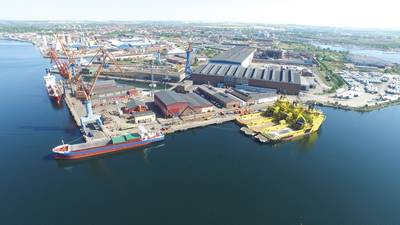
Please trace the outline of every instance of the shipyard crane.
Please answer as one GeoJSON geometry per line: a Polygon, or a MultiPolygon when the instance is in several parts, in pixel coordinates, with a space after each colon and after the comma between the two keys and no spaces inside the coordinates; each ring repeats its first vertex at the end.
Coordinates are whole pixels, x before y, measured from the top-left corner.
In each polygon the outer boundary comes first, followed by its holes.
{"type": "Polygon", "coordinates": [[[85,84],[83,80],[79,80],[80,85],[81,89],[79,93],[83,96],[83,104],[85,105],[86,111],[86,115],[85,117],[81,117],[81,123],[85,133],[88,133],[86,127],[86,125],[92,123],[96,123],[100,126],[104,125],[103,124],[100,115],[97,115],[93,114],[93,111],[91,99],[92,94],[99,76],[102,72],[105,65],[105,58],[104,56],[101,63],[98,67],[94,76],[94,78],[90,86],[88,88],[85,84]]]}
{"type": "Polygon", "coordinates": [[[77,76],[76,72],[78,64],[76,59],[77,57],[77,52],[75,51],[69,51],[66,47],[62,40],[57,36],[55,35],[61,46],[63,52],[67,58],[69,63],[69,68],[71,69],[70,74],[71,72],[71,78],[73,78],[76,80],[77,80],[77,76]]]}
{"type": "Polygon", "coordinates": [[[89,101],[93,92],[94,88],[99,76],[102,72],[105,64],[105,60],[103,59],[102,63],[99,65],[97,69],[92,82],[89,87],[86,87],[87,86],[83,84],[85,83],[81,80],[80,81],[83,85],[85,88],[83,89],[85,90],[84,93],[85,97],[84,100],[89,101]]]}
{"type": "MultiPolygon", "coordinates": [[[[50,55],[52,63],[54,61],[61,76],[62,76],[70,81],[75,72],[75,70],[70,70],[72,63],[72,59],[69,55],[63,43],[58,37],[55,33],[54,36],[56,44],[57,46],[57,40],[60,44],[62,49],[68,60],[70,65],[69,66],[67,62],[61,61],[57,53],[57,51],[56,49],[52,47],[50,51],[50,55]]],[[[73,65],[72,68],[74,67],[73,65]]]]}
{"type": "Polygon", "coordinates": [[[68,67],[66,63],[61,61],[55,49],[53,48],[51,48],[49,53],[50,55],[51,60],[50,63],[52,63],[54,62],[61,76],[65,77],[66,79],[68,76],[68,67]]]}
{"type": "MultiPolygon", "coordinates": [[[[94,79],[97,80],[99,75],[103,72],[103,69],[108,66],[107,65],[106,61],[107,59],[113,62],[121,73],[123,73],[123,71],[111,53],[110,53],[105,49],[101,47],[99,47],[97,51],[90,61],[89,61],[88,65],[92,64],[95,58],[100,57],[102,61],[101,64],[102,66],[98,68],[95,75],[94,74],[94,79]]],[[[75,77],[74,81],[76,84],[77,90],[75,95],[78,99],[85,100],[87,97],[87,88],[84,83],[81,79],[81,75],[80,74],[75,77]]]]}
{"type": "Polygon", "coordinates": [[[187,77],[190,77],[193,71],[192,72],[191,61],[191,56],[193,51],[192,44],[193,43],[189,43],[188,48],[186,50],[186,58],[185,69],[185,73],[187,77]]]}
{"type": "Polygon", "coordinates": [[[52,47],[50,50],[50,53],[51,63],[53,62],[55,63],[58,70],[61,76],[67,79],[70,79],[71,75],[71,74],[68,67],[67,63],[62,61],[59,57],[55,48],[52,47]]]}
{"type": "Polygon", "coordinates": [[[102,47],[100,47],[100,50],[102,54],[104,59],[104,63],[105,63],[105,59],[107,59],[108,58],[117,68],[122,74],[123,72],[123,71],[119,64],[113,55],[106,49],[102,47]]]}
{"type": "MultiPolygon", "coordinates": [[[[97,51],[91,59],[88,64],[88,65],[92,64],[95,58],[100,56],[100,54],[102,58],[110,60],[117,68],[122,74],[123,72],[123,70],[122,69],[115,58],[108,50],[103,47],[99,47],[97,51]]],[[[106,62],[104,60],[104,62],[106,66],[106,62]]]]}

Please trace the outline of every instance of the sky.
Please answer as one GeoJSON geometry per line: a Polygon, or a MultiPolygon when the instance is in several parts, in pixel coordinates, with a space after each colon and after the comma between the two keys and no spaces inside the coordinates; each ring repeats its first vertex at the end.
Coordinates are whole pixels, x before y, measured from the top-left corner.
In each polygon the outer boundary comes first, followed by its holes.
{"type": "Polygon", "coordinates": [[[63,0],[5,0],[0,6],[0,20],[91,20],[102,21],[113,20],[136,21],[150,20],[155,21],[189,21],[212,22],[238,22],[272,24],[292,24],[339,27],[391,29],[400,30],[400,0],[269,0],[139,0],[63,0]]]}

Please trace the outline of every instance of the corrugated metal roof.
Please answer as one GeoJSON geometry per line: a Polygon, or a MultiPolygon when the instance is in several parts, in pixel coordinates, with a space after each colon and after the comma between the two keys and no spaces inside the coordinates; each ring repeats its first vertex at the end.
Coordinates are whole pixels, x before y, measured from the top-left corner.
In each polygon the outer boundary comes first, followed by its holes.
{"type": "Polygon", "coordinates": [[[211,96],[212,96],[220,102],[225,103],[223,104],[228,104],[232,102],[237,102],[237,100],[229,96],[224,93],[218,92],[205,86],[199,86],[198,88],[202,90],[204,92],[211,96]]]}
{"type": "Polygon", "coordinates": [[[216,75],[216,74],[218,71],[222,66],[221,64],[217,64],[210,70],[209,74],[212,75],[216,75]]]}
{"type": "Polygon", "coordinates": [[[228,66],[230,65],[222,65],[221,69],[218,71],[217,75],[221,76],[225,76],[226,73],[230,67],[228,66]]]}
{"type": "Polygon", "coordinates": [[[189,105],[192,107],[209,107],[213,105],[211,103],[207,101],[203,98],[194,93],[189,93],[185,95],[185,97],[188,101],[189,105]]]}
{"type": "Polygon", "coordinates": [[[224,62],[240,64],[247,58],[252,54],[255,52],[255,48],[253,48],[246,46],[237,46],[225,52],[209,60],[211,62],[224,62]]]}
{"type": "Polygon", "coordinates": [[[235,66],[230,66],[230,67],[226,74],[224,75],[228,76],[232,76],[236,70],[238,66],[234,65],[235,66]]]}
{"type": "Polygon", "coordinates": [[[240,66],[234,75],[235,77],[242,78],[246,69],[247,68],[241,67],[240,66]]]}
{"type": "Polygon", "coordinates": [[[159,99],[166,105],[171,105],[177,103],[185,103],[186,101],[182,96],[177,93],[173,91],[161,91],[155,93],[155,96],[159,99]]]}
{"type": "Polygon", "coordinates": [[[277,82],[283,82],[300,84],[301,82],[300,77],[300,73],[295,70],[276,67],[271,66],[267,68],[250,68],[252,67],[246,68],[241,66],[235,65],[221,64],[211,63],[204,67],[204,69],[200,72],[193,74],[207,75],[216,76],[233,76],[238,78],[242,78],[262,80],[277,82]]]}
{"type": "Polygon", "coordinates": [[[145,105],[146,104],[142,101],[135,99],[134,99],[130,101],[126,104],[126,107],[130,109],[131,108],[136,108],[136,107],[145,105]]]}
{"type": "Polygon", "coordinates": [[[212,106],[212,104],[196,94],[192,93],[184,94],[177,93],[173,91],[161,91],[154,94],[166,105],[171,105],[177,103],[186,103],[193,107],[207,107],[212,106]]]}
{"type": "Polygon", "coordinates": [[[201,65],[197,68],[196,68],[195,72],[197,73],[201,73],[207,65],[201,65]]]}

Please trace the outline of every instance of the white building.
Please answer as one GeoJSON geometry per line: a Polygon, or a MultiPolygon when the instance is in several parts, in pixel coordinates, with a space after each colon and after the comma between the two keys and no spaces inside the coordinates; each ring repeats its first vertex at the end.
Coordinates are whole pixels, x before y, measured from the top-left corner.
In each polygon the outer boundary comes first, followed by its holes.
{"type": "Polygon", "coordinates": [[[240,65],[246,68],[249,67],[253,59],[256,49],[251,47],[245,46],[237,46],[209,60],[210,63],[227,64],[240,65]]]}

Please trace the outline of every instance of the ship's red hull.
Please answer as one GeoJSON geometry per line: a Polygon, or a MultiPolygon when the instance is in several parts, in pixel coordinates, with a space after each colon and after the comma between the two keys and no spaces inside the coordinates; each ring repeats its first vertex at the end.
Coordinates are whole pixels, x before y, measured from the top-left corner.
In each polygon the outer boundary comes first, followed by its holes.
{"type": "Polygon", "coordinates": [[[62,100],[62,96],[49,96],[55,103],[60,104],[61,104],[62,100]]]}
{"type": "Polygon", "coordinates": [[[47,89],[49,98],[56,103],[59,104],[62,102],[62,98],[63,96],[57,88],[53,87],[48,87],[47,89]]]}
{"type": "Polygon", "coordinates": [[[54,156],[55,159],[78,159],[92,157],[120,151],[125,150],[132,149],[147,145],[164,140],[164,136],[156,138],[155,138],[151,140],[144,141],[140,140],[136,140],[129,142],[118,144],[111,144],[104,146],[87,149],[79,150],[69,154],[57,154],[57,152],[54,156]]]}
{"type": "Polygon", "coordinates": [[[117,152],[119,151],[131,149],[147,145],[150,143],[143,143],[145,144],[136,145],[136,146],[132,148],[133,147],[118,148],[107,151],[101,152],[91,153],[76,155],[72,155],[66,156],[58,154],[55,154],[54,157],[56,159],[79,159],[91,157],[97,156],[110,153],[117,152]]]}

